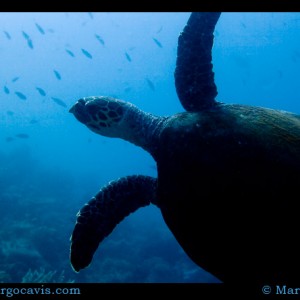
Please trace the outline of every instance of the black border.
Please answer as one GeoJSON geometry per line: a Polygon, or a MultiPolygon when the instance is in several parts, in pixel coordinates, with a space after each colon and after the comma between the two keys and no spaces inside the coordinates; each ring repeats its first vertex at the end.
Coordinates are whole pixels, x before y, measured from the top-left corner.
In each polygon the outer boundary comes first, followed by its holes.
{"type": "Polygon", "coordinates": [[[186,0],[160,1],[156,0],[148,1],[125,1],[118,0],[112,1],[108,0],[94,1],[96,0],[75,1],[65,0],[63,1],[54,0],[50,1],[46,1],[34,2],[24,1],[16,3],[12,1],[6,1],[0,4],[2,12],[180,12],[203,11],[243,12],[300,12],[300,7],[298,1],[294,0],[287,0],[283,1],[278,0],[274,1],[266,0],[236,1],[230,0],[223,1],[201,0],[186,0]]]}
{"type": "Polygon", "coordinates": [[[150,284],[145,283],[140,284],[128,283],[124,284],[108,283],[89,283],[85,284],[75,283],[56,283],[28,283],[24,284],[18,283],[14,284],[10,283],[6,284],[0,283],[0,299],[4,298],[21,299],[39,299],[50,298],[55,299],[59,298],[64,299],[119,299],[123,298],[132,300],[135,299],[141,300],[146,298],[149,299],[157,299],[167,296],[167,299],[216,299],[216,297],[223,296],[229,291],[224,284],[150,284]],[[76,288],[80,288],[80,294],[65,295],[59,295],[54,292],[57,288],[63,289],[76,288]],[[10,291],[16,291],[13,296],[8,297],[6,294],[6,289],[10,289],[10,291]],[[45,294],[47,289],[53,292],[50,294],[45,294]],[[36,290],[36,294],[31,293],[36,290]],[[29,294],[24,294],[27,290],[29,294]]]}
{"type": "MultiPolygon", "coordinates": [[[[59,3],[53,2],[38,6],[34,3],[28,3],[18,4],[10,2],[3,3],[2,12],[40,12],[49,11],[57,12],[61,11],[78,12],[84,11],[99,12],[107,11],[116,12],[164,12],[213,11],[236,12],[257,12],[300,11],[296,0],[280,1],[244,1],[240,3],[224,1],[224,3],[217,3],[210,1],[196,1],[173,2],[172,5],[163,5],[155,3],[155,1],[145,4],[141,2],[139,3],[107,1],[101,1],[101,5],[98,1],[89,1],[83,2],[72,2],[59,3]]],[[[69,296],[65,295],[60,296],[56,295],[44,296],[43,297],[60,298],[64,299],[70,297],[73,299],[100,299],[109,296],[109,298],[118,297],[130,297],[130,299],[140,299],[154,297],[154,299],[168,295],[168,299],[176,298],[189,299],[213,299],[225,295],[231,297],[238,296],[241,300],[247,295],[252,295],[256,298],[261,296],[270,299],[272,295],[263,295],[261,286],[241,285],[237,286],[224,284],[123,284],[101,284],[103,283],[79,284],[75,283],[71,285],[80,288],[82,294],[69,296]]],[[[68,284],[43,284],[39,283],[31,284],[22,284],[0,283],[0,289],[5,288],[39,287],[41,286],[54,288],[71,286],[68,284]]],[[[16,295],[12,298],[41,298],[41,295],[16,295]]],[[[0,298],[7,298],[0,294],[0,298]]],[[[298,296],[292,295],[296,298],[298,296]]]]}
{"type": "MultiPolygon", "coordinates": [[[[214,283],[205,284],[197,283],[105,283],[23,283],[6,283],[0,283],[0,299],[63,299],[120,299],[140,300],[147,299],[181,299],[185,300],[220,299],[271,299],[289,295],[276,295],[276,284],[266,285],[243,283],[239,280],[236,284],[214,283]],[[61,294],[59,295],[54,292],[57,288],[66,290],[71,288],[80,289],[80,294],[61,294]],[[270,287],[270,293],[263,293],[265,286],[270,287]],[[10,293],[14,290],[13,295],[6,296],[6,289],[10,289],[10,293]],[[51,290],[50,294],[46,293],[46,289],[51,290]],[[27,292],[28,290],[28,294],[23,294],[27,292]]],[[[300,296],[291,295],[298,300],[300,296]]]]}

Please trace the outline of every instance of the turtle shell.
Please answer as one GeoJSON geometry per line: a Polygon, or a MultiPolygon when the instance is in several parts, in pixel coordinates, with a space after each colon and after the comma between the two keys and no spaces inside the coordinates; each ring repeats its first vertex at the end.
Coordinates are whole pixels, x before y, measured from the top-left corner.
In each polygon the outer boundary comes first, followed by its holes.
{"type": "Polygon", "coordinates": [[[298,116],[288,113],[263,108],[239,105],[219,105],[196,113],[188,112],[178,114],[170,118],[167,125],[161,134],[156,158],[158,165],[158,203],[165,221],[181,246],[193,261],[225,282],[247,279],[265,280],[288,279],[292,270],[300,269],[300,260],[295,259],[299,256],[300,247],[297,239],[299,223],[297,194],[300,186],[300,120],[298,116]]]}

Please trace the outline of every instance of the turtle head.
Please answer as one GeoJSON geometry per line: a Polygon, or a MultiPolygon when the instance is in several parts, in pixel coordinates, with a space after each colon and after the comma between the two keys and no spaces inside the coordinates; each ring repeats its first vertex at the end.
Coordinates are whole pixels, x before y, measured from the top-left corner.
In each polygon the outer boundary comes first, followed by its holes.
{"type": "Polygon", "coordinates": [[[126,116],[127,112],[133,105],[124,101],[116,99],[109,97],[100,96],[98,97],[88,97],[79,99],[73,106],[69,111],[69,112],[73,113],[77,120],[86,125],[90,129],[94,132],[104,136],[111,137],[123,137],[122,133],[126,127],[124,123],[124,117],[126,116]]]}
{"type": "Polygon", "coordinates": [[[121,138],[141,147],[147,151],[153,154],[153,148],[156,148],[156,141],[165,119],[164,117],[157,117],[151,114],[144,112],[131,103],[109,97],[101,96],[97,97],[93,96],[79,99],[69,111],[74,114],[77,120],[86,125],[89,129],[98,134],[108,137],[114,137],[121,138]]]}

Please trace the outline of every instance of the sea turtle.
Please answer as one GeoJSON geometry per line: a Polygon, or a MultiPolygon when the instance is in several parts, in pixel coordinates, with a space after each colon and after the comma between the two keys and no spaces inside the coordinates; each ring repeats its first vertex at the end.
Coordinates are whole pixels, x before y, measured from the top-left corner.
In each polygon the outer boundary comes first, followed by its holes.
{"type": "Polygon", "coordinates": [[[291,278],[291,271],[300,269],[299,257],[297,196],[300,185],[300,117],[295,114],[266,108],[235,104],[226,104],[216,101],[217,89],[214,80],[212,60],[213,32],[221,13],[191,13],[189,20],[179,37],[175,78],[176,90],[181,103],[187,111],[166,117],[159,117],[142,111],[132,104],[109,97],[90,97],[79,99],[70,110],[80,122],[96,133],[104,136],[121,138],[141,147],[152,155],[157,163],[158,179],[141,175],[128,176],[109,183],[78,212],[76,225],[71,237],[70,261],[74,270],[78,271],[89,265],[100,242],[108,235],[122,219],[139,208],[153,203],[159,208],[167,225],[189,257],[197,264],[224,282],[233,282],[246,279],[254,281],[291,278]]]}

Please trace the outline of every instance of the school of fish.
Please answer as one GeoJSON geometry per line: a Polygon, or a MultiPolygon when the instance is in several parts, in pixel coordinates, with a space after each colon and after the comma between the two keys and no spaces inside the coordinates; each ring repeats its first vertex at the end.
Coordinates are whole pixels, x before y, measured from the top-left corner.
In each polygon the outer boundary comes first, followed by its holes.
{"type": "MultiPolygon", "coordinates": [[[[3,88],[2,89],[5,96],[9,97],[13,96],[22,101],[26,101],[31,98],[18,88],[17,89],[15,83],[19,81],[22,83],[22,76],[17,75],[10,79],[9,78],[2,84],[3,88]]],[[[32,35],[27,29],[20,32],[20,36],[15,35],[6,29],[2,29],[3,35],[8,41],[19,38],[23,39],[30,50],[34,51],[35,45],[32,35]]],[[[46,91],[46,88],[37,85],[35,88],[35,92],[37,96],[44,97],[45,101],[49,99],[62,108],[67,108],[68,106],[65,101],[56,95],[52,96],[46,91]]],[[[67,55],[72,58],[75,58],[81,55],[88,59],[93,60],[93,55],[87,48],[81,48],[76,51],[76,49],[72,49],[72,47],[66,46],[64,50],[67,55]]],[[[36,30],[40,34],[44,36],[50,33],[54,33],[54,29],[47,28],[33,20],[33,30],[36,30]]],[[[124,51],[124,58],[130,63],[134,60],[133,50],[137,47],[130,47],[124,51]]],[[[25,133],[18,133],[13,136],[6,137],[6,141],[10,142],[16,139],[28,139],[29,135],[25,133]]],[[[59,70],[60,68],[55,66],[52,70],[53,77],[58,81],[63,81],[63,73],[59,70]]],[[[102,47],[107,47],[106,43],[103,37],[95,32],[94,37],[102,47]]],[[[151,91],[155,92],[155,87],[154,82],[147,77],[145,81],[151,91]]],[[[151,39],[154,44],[160,48],[164,48],[162,44],[156,37],[150,37],[148,38],[151,39]]],[[[13,117],[15,112],[7,110],[7,116],[13,117]]],[[[94,13],[88,12],[89,19],[94,20],[94,13]]],[[[155,36],[162,31],[163,27],[162,26],[155,32],[155,36]]],[[[124,89],[125,93],[130,91],[132,87],[128,86],[124,89]]],[[[33,119],[28,122],[34,124],[38,123],[38,120],[33,119]]],[[[81,24],[85,26],[85,23],[81,24]]]]}

